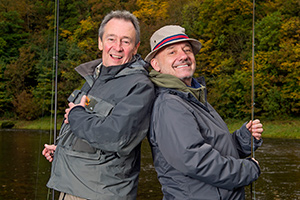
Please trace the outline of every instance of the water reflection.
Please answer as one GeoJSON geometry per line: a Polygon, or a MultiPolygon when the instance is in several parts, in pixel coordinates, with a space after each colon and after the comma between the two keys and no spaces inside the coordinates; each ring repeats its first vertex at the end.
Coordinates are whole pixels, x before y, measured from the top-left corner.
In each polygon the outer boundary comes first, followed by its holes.
{"type": "Polygon", "coordinates": [[[48,179],[50,170],[50,165],[41,156],[41,151],[43,146],[43,142],[49,141],[49,135],[41,131],[0,131],[0,199],[7,200],[16,199],[14,200],[46,199],[47,192],[47,188],[44,187],[48,179]]]}
{"type": "Polygon", "coordinates": [[[266,200],[278,200],[284,199],[293,200],[300,199],[300,171],[299,173],[300,165],[300,140],[284,139],[270,139],[266,138],[262,147],[257,151],[256,156],[260,163],[261,167],[262,173],[256,184],[256,193],[257,199],[266,200]]]}
{"type": "MultiPolygon", "coordinates": [[[[50,172],[50,164],[42,157],[41,153],[44,143],[48,143],[50,137],[48,132],[42,131],[0,130],[0,200],[36,200],[47,199],[48,190],[45,186],[48,180],[50,172]]],[[[255,185],[255,195],[257,200],[300,199],[300,174],[299,170],[300,166],[300,140],[282,139],[271,139],[265,138],[263,146],[255,153],[257,159],[260,163],[262,169],[262,173],[255,185]]],[[[156,173],[153,167],[151,153],[147,140],[144,140],[142,146],[142,162],[138,193],[138,200],[143,200],[148,199],[153,200],[162,199],[162,195],[159,184],[157,180],[156,173]]],[[[246,199],[250,199],[250,188],[246,187],[246,199]]]]}

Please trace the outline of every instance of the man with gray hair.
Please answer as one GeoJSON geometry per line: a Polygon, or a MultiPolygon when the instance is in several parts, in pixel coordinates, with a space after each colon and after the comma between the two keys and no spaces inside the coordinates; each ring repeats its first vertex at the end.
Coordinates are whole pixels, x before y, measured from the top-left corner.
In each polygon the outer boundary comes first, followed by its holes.
{"type": "Polygon", "coordinates": [[[65,111],[65,119],[60,131],[57,146],[51,145],[46,145],[42,153],[52,164],[52,172],[47,186],[61,192],[60,200],[82,199],[97,200],[136,200],[137,193],[138,177],[140,169],[140,146],[148,131],[152,102],[154,98],[154,86],[147,77],[148,73],[145,68],[146,64],[137,53],[140,42],[140,33],[138,19],[127,11],[113,11],[104,18],[99,29],[99,48],[102,52],[102,59],[95,60],[78,66],[76,70],[87,81],[80,90],[75,90],[69,97],[69,107],[65,111]]]}
{"type": "Polygon", "coordinates": [[[198,40],[190,38],[185,34],[185,29],[179,26],[170,25],[163,27],[155,32],[150,39],[151,51],[145,59],[154,68],[150,73],[150,78],[156,87],[157,98],[154,103],[151,120],[149,138],[153,155],[154,164],[165,200],[222,200],[238,200],[244,199],[244,187],[257,179],[260,173],[258,162],[253,159],[244,159],[251,154],[251,136],[255,138],[255,149],[262,144],[261,135],[263,131],[262,125],[259,120],[246,123],[238,130],[231,134],[223,120],[206,99],[206,88],[204,79],[199,79],[199,83],[193,76],[196,69],[195,55],[201,50],[201,44],[198,40]]]}

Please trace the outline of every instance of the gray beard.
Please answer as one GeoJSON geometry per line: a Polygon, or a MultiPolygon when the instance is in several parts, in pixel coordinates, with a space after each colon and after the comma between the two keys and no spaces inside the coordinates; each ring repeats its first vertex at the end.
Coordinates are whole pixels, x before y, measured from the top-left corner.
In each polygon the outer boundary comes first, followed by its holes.
{"type": "Polygon", "coordinates": [[[187,79],[191,79],[193,77],[191,76],[186,76],[188,77],[184,77],[180,78],[182,81],[187,79]]]}
{"type": "Polygon", "coordinates": [[[185,77],[179,79],[184,82],[186,85],[190,86],[192,81],[192,76],[189,76],[185,77]],[[185,81],[190,79],[191,80],[189,84],[185,83],[187,82],[185,81]]]}

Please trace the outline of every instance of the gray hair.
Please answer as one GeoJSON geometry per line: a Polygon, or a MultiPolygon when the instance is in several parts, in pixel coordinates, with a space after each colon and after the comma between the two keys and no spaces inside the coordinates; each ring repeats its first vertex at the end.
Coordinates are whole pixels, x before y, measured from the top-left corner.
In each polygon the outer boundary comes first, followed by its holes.
{"type": "Polygon", "coordinates": [[[138,20],[133,14],[128,11],[122,11],[118,10],[116,11],[112,11],[104,17],[104,18],[99,28],[99,36],[101,40],[103,39],[104,29],[106,25],[110,20],[114,18],[118,19],[122,19],[126,21],[130,21],[133,25],[135,29],[136,33],[136,37],[135,46],[140,42],[140,29],[138,20]]]}

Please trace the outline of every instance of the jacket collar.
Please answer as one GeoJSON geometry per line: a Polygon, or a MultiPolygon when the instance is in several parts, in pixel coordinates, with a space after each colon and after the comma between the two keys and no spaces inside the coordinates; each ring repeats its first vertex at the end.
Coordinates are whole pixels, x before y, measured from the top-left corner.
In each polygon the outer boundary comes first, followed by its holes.
{"type": "MultiPolygon", "coordinates": [[[[139,54],[136,54],[131,61],[122,65],[108,67],[104,67],[103,64],[100,68],[100,73],[101,79],[110,79],[110,78],[129,74],[136,73],[142,73],[147,74],[147,70],[145,69],[146,63],[144,62],[139,54]]],[[[84,63],[76,67],[75,70],[91,84],[94,80],[93,76],[95,72],[96,67],[100,65],[102,63],[102,59],[99,59],[84,63]]]]}

